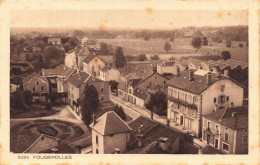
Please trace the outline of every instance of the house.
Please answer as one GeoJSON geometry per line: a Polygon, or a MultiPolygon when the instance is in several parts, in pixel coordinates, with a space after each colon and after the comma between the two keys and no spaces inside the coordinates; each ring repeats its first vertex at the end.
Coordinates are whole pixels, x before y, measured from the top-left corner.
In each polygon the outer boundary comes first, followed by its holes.
{"type": "Polygon", "coordinates": [[[48,43],[51,44],[56,45],[60,45],[61,43],[61,38],[54,37],[50,37],[49,39],[48,37],[48,43]]]}
{"type": "Polygon", "coordinates": [[[100,72],[102,67],[106,66],[106,62],[102,59],[100,57],[93,55],[88,55],[83,61],[83,71],[92,75],[96,77],[100,77],[100,72]]]}
{"type": "Polygon", "coordinates": [[[75,49],[68,51],[69,52],[65,53],[65,57],[64,62],[65,66],[66,66],[70,68],[74,67],[76,68],[78,66],[77,61],[77,56],[76,51],[77,53],[77,48],[73,48],[75,49]]]}
{"type": "Polygon", "coordinates": [[[23,78],[21,77],[16,77],[18,76],[14,77],[11,77],[10,80],[10,92],[14,92],[22,86],[23,86],[23,78]]]}
{"type": "Polygon", "coordinates": [[[90,74],[83,72],[78,72],[80,73],[76,73],[70,76],[67,81],[68,85],[68,100],[69,104],[76,112],[80,117],[81,115],[81,111],[79,103],[80,98],[83,98],[83,95],[85,87],[86,84],[93,85],[96,89],[98,93],[99,101],[101,103],[103,103],[109,101],[109,84],[106,82],[95,77],[90,75],[90,74]]]}
{"type": "Polygon", "coordinates": [[[114,62],[113,55],[98,55],[98,57],[102,59],[102,60],[106,62],[106,66],[107,65],[111,67],[114,67],[114,62]]]}
{"type": "Polygon", "coordinates": [[[240,84],[234,80],[229,77],[221,75],[222,74],[208,73],[207,71],[199,70],[195,72],[195,74],[193,70],[188,70],[177,74],[177,75],[168,81],[168,108],[167,117],[170,121],[170,124],[180,125],[185,129],[194,134],[198,137],[201,137],[202,127],[202,115],[210,114],[220,108],[232,106],[243,106],[243,99],[244,87],[240,84]]]}
{"type": "Polygon", "coordinates": [[[176,61],[165,61],[160,64],[157,64],[157,73],[161,74],[170,73],[176,75],[176,68],[179,67],[180,69],[180,71],[182,71],[186,69],[185,66],[182,65],[179,61],[175,60],[176,61]]]}
{"type": "Polygon", "coordinates": [[[57,92],[60,93],[68,92],[68,86],[67,81],[69,77],[73,74],[77,72],[77,69],[73,68],[70,68],[70,69],[65,72],[64,72],[60,75],[57,77],[57,92]]]}
{"type": "Polygon", "coordinates": [[[40,153],[40,152],[48,149],[53,148],[53,147],[58,145],[61,139],[50,136],[49,135],[41,134],[32,144],[29,148],[28,148],[22,153],[40,153]]]}
{"type": "Polygon", "coordinates": [[[130,140],[130,131],[132,130],[115,112],[111,111],[108,112],[104,114],[96,120],[94,119],[92,124],[90,126],[92,130],[92,148],[93,154],[110,154],[116,152],[124,153],[127,149],[128,144],[130,140]]]}
{"type": "Polygon", "coordinates": [[[203,136],[202,140],[208,144],[225,153],[230,154],[248,154],[248,106],[244,107],[226,107],[209,114],[203,116],[203,136]]]}
{"type": "Polygon", "coordinates": [[[49,93],[49,85],[48,80],[44,77],[34,72],[23,79],[23,88],[24,90],[28,90],[32,92],[33,93],[40,93],[38,94],[45,93],[49,93]]]}
{"type": "Polygon", "coordinates": [[[101,67],[100,74],[100,79],[104,81],[109,81],[113,80],[119,82],[120,76],[120,72],[118,70],[111,67],[107,65],[105,66],[102,68],[101,67]]]}
{"type": "Polygon", "coordinates": [[[81,39],[81,44],[84,45],[85,45],[85,43],[90,39],[86,37],[85,37],[81,39]]]}
{"type": "Polygon", "coordinates": [[[88,48],[86,47],[84,47],[79,49],[74,53],[76,53],[75,60],[77,66],[74,67],[78,67],[81,72],[83,69],[83,60],[86,59],[90,54],[91,56],[91,54],[88,48]]]}

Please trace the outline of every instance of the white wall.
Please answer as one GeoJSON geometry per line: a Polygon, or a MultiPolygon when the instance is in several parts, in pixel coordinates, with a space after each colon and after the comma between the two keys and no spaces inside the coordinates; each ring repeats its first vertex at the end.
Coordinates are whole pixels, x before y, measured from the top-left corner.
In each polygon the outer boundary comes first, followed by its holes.
{"type": "Polygon", "coordinates": [[[74,51],[70,53],[66,53],[65,55],[65,59],[64,62],[65,60],[65,65],[69,67],[74,67],[75,65],[76,60],[76,56],[75,51],[74,51]]]}

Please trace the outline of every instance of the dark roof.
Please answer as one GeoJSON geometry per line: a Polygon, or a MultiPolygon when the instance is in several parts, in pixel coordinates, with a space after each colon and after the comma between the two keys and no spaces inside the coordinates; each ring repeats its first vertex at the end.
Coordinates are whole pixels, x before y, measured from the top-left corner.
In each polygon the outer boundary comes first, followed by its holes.
{"type": "Polygon", "coordinates": [[[133,87],[137,87],[135,86],[143,79],[137,78],[139,79],[130,79],[128,83],[128,85],[132,85],[133,87]]]}
{"type": "Polygon", "coordinates": [[[131,74],[133,74],[133,69],[131,68],[129,69],[123,68],[118,70],[121,72],[121,76],[125,77],[131,74]]]}
{"type": "Polygon", "coordinates": [[[124,82],[120,80],[119,79],[118,89],[122,90],[126,92],[127,92],[127,86],[126,82],[124,82]]]}
{"type": "Polygon", "coordinates": [[[210,120],[228,127],[232,129],[241,129],[248,128],[248,107],[246,106],[242,106],[244,107],[233,107],[225,108],[218,110],[217,111],[207,115],[204,115],[204,118],[210,120]],[[232,117],[232,113],[235,112],[236,112],[236,117],[232,117]]]}
{"type": "Polygon", "coordinates": [[[82,61],[88,64],[93,58],[97,57],[98,58],[105,63],[106,63],[103,59],[95,55],[89,54],[91,55],[89,55],[82,61]]]}
{"type": "Polygon", "coordinates": [[[236,60],[230,59],[229,59],[225,61],[230,62],[231,62],[239,64],[241,67],[242,68],[244,69],[248,67],[248,63],[236,60]]]}
{"type": "Polygon", "coordinates": [[[55,76],[60,76],[70,70],[70,68],[63,64],[62,64],[58,66],[54,69],[42,69],[42,74],[44,77],[55,76]]]}
{"type": "Polygon", "coordinates": [[[202,149],[202,153],[205,154],[225,154],[225,153],[219,150],[212,146],[208,145],[202,149]]]}
{"type": "Polygon", "coordinates": [[[241,67],[239,64],[228,61],[220,60],[219,60],[216,62],[227,64],[230,66],[231,70],[235,69],[237,67],[241,67]]]}
{"type": "MultiPolygon", "coordinates": [[[[148,79],[156,75],[157,76],[162,78],[166,80],[165,81],[169,80],[165,77],[157,73],[152,73],[151,75],[141,80],[136,86],[137,86],[142,83],[148,80],[150,80],[148,79]]],[[[159,84],[157,85],[161,85],[163,84],[159,84]]]]}
{"type": "Polygon", "coordinates": [[[146,99],[148,95],[147,91],[137,88],[136,88],[133,93],[133,95],[137,97],[143,99],[141,100],[145,100],[146,99]]]}
{"type": "Polygon", "coordinates": [[[228,79],[232,81],[243,88],[244,88],[243,86],[234,80],[230,78],[225,76],[217,77],[217,74],[213,73],[211,73],[211,84],[208,85],[207,82],[207,74],[203,76],[198,75],[194,74],[194,79],[191,81],[189,81],[189,71],[191,70],[185,70],[187,71],[182,71],[180,75],[172,78],[168,81],[168,85],[179,89],[193,93],[199,94],[201,93],[214,83],[217,81],[225,79],[228,79]]]}
{"type": "Polygon", "coordinates": [[[31,80],[32,78],[36,77],[41,79],[45,81],[48,81],[46,78],[34,72],[32,73],[23,79],[23,83],[24,83],[31,80]]]}
{"type": "Polygon", "coordinates": [[[18,85],[23,83],[23,78],[21,77],[11,77],[10,79],[10,83],[13,84],[17,84],[18,85]]]}
{"type": "Polygon", "coordinates": [[[168,66],[173,66],[175,62],[173,61],[165,61],[163,62],[159,65],[167,67],[168,66]]]}
{"type": "Polygon", "coordinates": [[[131,131],[131,129],[117,114],[113,111],[109,111],[97,119],[95,125],[93,123],[89,126],[93,129],[102,135],[107,135],[120,133],[127,132],[131,131]]]}
{"type": "Polygon", "coordinates": [[[69,83],[73,85],[74,86],[79,87],[85,83],[86,81],[90,76],[90,75],[84,72],[80,72],[75,74],[74,74],[69,77],[67,81],[69,83]]]}
{"type": "Polygon", "coordinates": [[[180,140],[180,142],[179,151],[175,154],[198,154],[199,148],[183,140],[180,140]]]}
{"type": "Polygon", "coordinates": [[[76,73],[76,69],[74,68],[72,68],[62,74],[61,76],[65,77],[65,79],[69,78],[69,76],[70,76],[74,73],[76,73]]]}

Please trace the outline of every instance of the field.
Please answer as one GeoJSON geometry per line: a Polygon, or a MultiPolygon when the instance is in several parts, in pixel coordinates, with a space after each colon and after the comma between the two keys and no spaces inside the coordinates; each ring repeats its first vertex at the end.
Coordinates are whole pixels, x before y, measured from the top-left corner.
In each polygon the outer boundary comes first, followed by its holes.
{"type": "Polygon", "coordinates": [[[175,41],[174,42],[170,42],[171,46],[171,51],[170,49],[168,53],[164,49],[164,45],[166,41],[165,39],[151,39],[147,41],[146,41],[142,39],[122,38],[116,38],[114,39],[98,39],[98,42],[104,42],[108,44],[110,44],[115,48],[116,46],[120,46],[123,48],[124,52],[125,55],[129,55],[134,56],[142,54],[146,54],[146,55],[149,61],[150,57],[150,56],[155,54],[159,55],[160,59],[163,60],[168,60],[172,57],[177,58],[192,56],[196,56],[207,55],[209,51],[210,53],[208,54],[213,55],[220,55],[223,50],[225,50],[230,51],[231,55],[231,58],[237,60],[241,61],[248,62],[248,48],[244,46],[245,47],[241,48],[237,46],[233,48],[226,48],[226,45],[223,43],[209,42],[209,46],[204,46],[197,50],[192,47],[190,38],[185,38],[175,39],[175,41]]]}

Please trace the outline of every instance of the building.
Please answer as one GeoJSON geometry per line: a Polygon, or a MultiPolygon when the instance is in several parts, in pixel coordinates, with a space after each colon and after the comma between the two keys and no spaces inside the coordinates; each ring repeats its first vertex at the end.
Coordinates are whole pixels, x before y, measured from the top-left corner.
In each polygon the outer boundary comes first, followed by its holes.
{"type": "Polygon", "coordinates": [[[65,66],[69,67],[70,68],[74,67],[75,69],[77,66],[77,56],[76,51],[77,53],[77,48],[73,48],[75,49],[68,51],[69,52],[65,53],[65,57],[64,62],[65,66]]]}
{"type": "Polygon", "coordinates": [[[96,120],[94,119],[93,123],[89,126],[92,128],[92,148],[93,154],[110,154],[116,152],[122,153],[126,152],[128,144],[130,140],[130,131],[132,130],[115,112],[111,111],[104,114],[96,120]]]}
{"type": "Polygon", "coordinates": [[[182,71],[186,69],[185,66],[184,66],[181,64],[176,60],[174,61],[165,61],[160,64],[157,65],[157,73],[161,74],[170,73],[176,75],[176,68],[179,67],[180,69],[180,71],[182,71]]]}
{"type": "Polygon", "coordinates": [[[70,68],[70,69],[63,73],[57,77],[57,92],[60,93],[68,92],[68,86],[67,81],[69,77],[73,74],[77,72],[77,69],[73,68],[70,68]]]}
{"type": "Polygon", "coordinates": [[[120,72],[118,70],[111,67],[107,65],[105,66],[102,68],[101,67],[100,74],[100,79],[104,81],[109,81],[113,80],[119,82],[120,78],[120,72]]]}
{"type": "Polygon", "coordinates": [[[80,98],[83,98],[83,94],[85,87],[86,84],[93,85],[96,89],[98,93],[99,101],[101,103],[103,103],[109,101],[109,85],[108,83],[97,78],[87,73],[83,72],[79,72],[70,76],[67,81],[68,85],[68,100],[69,104],[79,116],[81,116],[81,112],[79,102],[80,98]]]}
{"type": "Polygon", "coordinates": [[[61,139],[50,136],[49,135],[41,134],[32,144],[29,148],[28,148],[22,153],[39,153],[45,150],[53,148],[53,147],[58,145],[61,140],[61,139]]]}
{"type": "Polygon", "coordinates": [[[102,59],[102,60],[106,62],[106,66],[107,65],[111,67],[114,67],[114,62],[113,55],[98,55],[98,57],[102,59]]]}
{"type": "Polygon", "coordinates": [[[228,107],[203,116],[203,136],[202,140],[208,144],[225,153],[232,154],[248,154],[248,107],[228,107]]]}
{"type": "Polygon", "coordinates": [[[10,92],[14,92],[18,89],[23,86],[23,78],[19,77],[11,77],[10,80],[10,92]]]}
{"type": "Polygon", "coordinates": [[[222,76],[221,74],[209,73],[207,71],[199,70],[195,72],[195,74],[193,70],[188,70],[177,74],[177,75],[168,81],[168,108],[167,117],[170,121],[171,124],[178,125],[182,126],[184,130],[185,129],[194,134],[198,137],[201,137],[202,127],[202,115],[210,114],[220,108],[234,106],[243,106],[243,97],[244,87],[240,84],[234,80],[226,76],[222,76]]]}
{"type": "Polygon", "coordinates": [[[49,85],[48,80],[44,77],[36,73],[33,73],[29,75],[23,79],[23,88],[24,90],[28,90],[32,92],[33,93],[40,93],[38,94],[45,93],[49,93],[49,85]]]}
{"type": "Polygon", "coordinates": [[[56,45],[60,45],[61,43],[61,38],[57,38],[51,37],[53,38],[48,38],[48,43],[51,44],[56,45]]]}
{"type": "Polygon", "coordinates": [[[83,71],[92,75],[96,77],[100,77],[100,72],[102,67],[106,66],[106,62],[104,60],[97,56],[93,55],[90,55],[86,57],[83,61],[83,71]]]}
{"type": "Polygon", "coordinates": [[[76,54],[75,59],[76,65],[75,67],[79,68],[80,71],[84,70],[83,69],[83,60],[86,59],[90,54],[91,56],[91,54],[87,47],[84,47],[79,49],[75,52],[76,54]]]}

